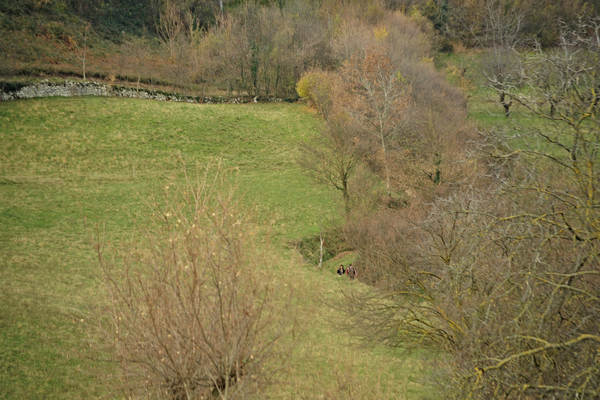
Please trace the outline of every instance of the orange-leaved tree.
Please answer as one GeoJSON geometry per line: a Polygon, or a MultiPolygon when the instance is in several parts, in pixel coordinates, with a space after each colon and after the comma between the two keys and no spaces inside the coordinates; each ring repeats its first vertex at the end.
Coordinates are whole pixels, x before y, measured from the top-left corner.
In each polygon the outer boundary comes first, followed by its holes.
{"type": "Polygon", "coordinates": [[[392,194],[390,163],[388,156],[390,141],[402,134],[404,120],[403,116],[409,105],[411,88],[392,61],[389,55],[381,48],[374,47],[366,50],[361,54],[352,56],[343,66],[341,70],[341,80],[344,86],[343,94],[344,98],[340,100],[341,108],[359,125],[362,136],[375,139],[380,152],[383,166],[385,184],[388,196],[392,194]]]}

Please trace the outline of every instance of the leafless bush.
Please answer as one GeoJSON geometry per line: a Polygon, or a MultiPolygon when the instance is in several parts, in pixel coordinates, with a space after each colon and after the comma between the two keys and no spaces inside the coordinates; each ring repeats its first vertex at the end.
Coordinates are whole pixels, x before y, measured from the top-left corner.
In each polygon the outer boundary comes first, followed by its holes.
{"type": "Polygon", "coordinates": [[[327,124],[317,139],[302,144],[302,153],[298,163],[317,180],[328,185],[341,192],[344,202],[346,213],[349,214],[351,209],[351,191],[350,184],[356,169],[360,166],[364,152],[360,145],[360,141],[357,130],[341,115],[329,116],[327,124]]]}
{"type": "Polygon", "coordinates": [[[223,177],[217,172],[207,171],[202,177],[184,184],[167,185],[165,195],[155,210],[152,223],[143,234],[142,242],[118,257],[109,257],[121,261],[110,261],[102,247],[97,250],[110,296],[110,324],[107,333],[122,371],[123,388],[131,395],[148,395],[171,399],[238,398],[261,387],[266,381],[265,363],[278,334],[273,326],[272,301],[268,276],[260,270],[264,260],[252,242],[254,234],[248,223],[248,217],[237,202],[234,192],[223,185],[223,177]]]}

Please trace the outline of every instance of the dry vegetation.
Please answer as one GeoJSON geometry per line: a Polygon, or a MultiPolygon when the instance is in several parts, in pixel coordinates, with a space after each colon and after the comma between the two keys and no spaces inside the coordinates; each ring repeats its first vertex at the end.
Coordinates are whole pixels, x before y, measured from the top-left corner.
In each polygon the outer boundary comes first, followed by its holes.
{"type": "MultiPolygon", "coordinates": [[[[165,79],[183,86],[261,97],[294,97],[297,90],[325,121],[319,135],[303,141],[299,164],[311,175],[340,193],[345,206],[344,245],[355,250],[359,281],[368,285],[349,286],[343,302],[333,307],[346,312],[346,328],[371,344],[434,350],[441,368],[438,384],[447,398],[558,398],[591,399],[600,397],[600,306],[598,162],[600,135],[600,22],[572,17],[557,30],[547,29],[536,47],[522,48],[520,43],[536,20],[520,11],[534,8],[534,2],[471,1],[461,13],[444,13],[449,2],[326,1],[319,4],[297,0],[270,7],[247,3],[215,16],[216,24],[204,25],[181,2],[158,2],[157,30],[163,43],[156,48],[164,62],[165,79]],[[431,43],[453,37],[447,30],[462,23],[464,43],[491,47],[483,73],[508,118],[516,104],[536,118],[538,125],[518,127],[517,132],[478,131],[468,119],[464,93],[449,84],[433,67],[431,43]],[[414,7],[410,16],[387,9],[414,7]],[[542,49],[543,42],[560,45],[557,49],[542,49]]],[[[112,297],[110,336],[123,369],[123,385],[133,395],[153,395],[174,399],[215,397],[237,398],[265,390],[267,357],[278,333],[270,290],[261,267],[266,264],[254,248],[234,196],[205,180],[187,187],[156,210],[157,221],[147,233],[148,246],[121,258],[122,275],[98,249],[112,297]]],[[[365,397],[370,389],[360,385],[356,373],[336,373],[332,387],[324,389],[328,397],[365,397]]],[[[148,57],[135,46],[127,50],[128,57],[148,57]]],[[[580,0],[577,10],[593,10],[593,4],[580,0]]],[[[296,381],[303,397],[307,389],[296,381]]]]}
{"type": "MultiPolygon", "coordinates": [[[[541,147],[526,143],[517,149],[500,131],[476,134],[466,121],[464,98],[433,72],[408,40],[401,40],[412,23],[399,15],[367,32],[334,79],[319,83],[328,76],[323,72],[310,72],[299,82],[299,88],[330,124],[345,124],[334,142],[329,128],[316,146],[330,145],[328,150],[350,160],[349,151],[381,179],[387,191],[368,212],[358,208],[349,214],[345,230],[348,241],[358,254],[359,279],[378,289],[374,292],[349,292],[345,306],[358,336],[395,346],[424,346],[444,350],[449,356],[444,365],[449,378],[442,383],[449,398],[595,398],[600,394],[600,371],[598,367],[599,319],[597,226],[598,100],[598,22],[582,22],[576,31],[564,25],[559,50],[529,52],[512,57],[520,63],[509,75],[487,74],[489,83],[504,104],[517,103],[548,123],[517,134],[541,137],[541,147]],[[332,87],[333,99],[322,95],[323,87],[332,87]],[[399,26],[405,27],[399,34],[393,31],[399,26]]],[[[332,156],[316,170],[348,198],[353,198],[352,168],[340,169],[332,156]]]]}
{"type": "Polygon", "coordinates": [[[265,369],[265,362],[272,353],[274,343],[279,334],[273,320],[282,312],[274,309],[266,258],[254,247],[256,238],[234,192],[223,184],[222,170],[205,170],[202,175],[189,177],[182,185],[166,185],[164,198],[155,209],[154,223],[146,228],[145,238],[114,262],[107,261],[103,247],[98,244],[98,254],[112,301],[110,308],[111,323],[105,332],[114,344],[114,354],[122,370],[121,385],[129,397],[145,396],[176,399],[213,398],[241,398],[262,388],[271,372],[265,369]]]}
{"type": "MultiPolygon", "coordinates": [[[[383,178],[385,193],[383,200],[393,206],[422,201],[429,201],[434,193],[440,193],[455,185],[473,173],[462,161],[465,157],[465,144],[473,137],[472,130],[466,122],[466,103],[462,93],[448,84],[435,70],[428,56],[427,37],[412,20],[401,14],[387,15],[378,25],[363,24],[357,20],[352,23],[361,36],[350,35],[340,38],[337,46],[351,53],[337,73],[314,70],[307,72],[298,83],[298,93],[312,103],[327,122],[329,128],[322,133],[324,143],[307,144],[308,159],[325,149],[338,155],[328,157],[312,164],[312,171],[342,191],[346,200],[356,196],[353,190],[365,185],[351,185],[358,162],[383,178]],[[340,168],[335,162],[339,157],[349,161],[345,168],[340,168]]],[[[362,199],[373,194],[360,194],[362,199]]]]}

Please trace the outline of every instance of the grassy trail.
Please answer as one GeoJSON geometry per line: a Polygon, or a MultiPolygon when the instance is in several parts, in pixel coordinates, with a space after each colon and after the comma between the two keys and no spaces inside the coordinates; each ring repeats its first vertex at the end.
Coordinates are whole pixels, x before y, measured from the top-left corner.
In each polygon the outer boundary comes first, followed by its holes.
{"type": "Polygon", "coordinates": [[[51,98],[0,104],[0,399],[95,398],[109,393],[104,379],[114,367],[86,340],[90,317],[103,299],[93,247],[93,231],[98,224],[105,225],[107,240],[118,244],[130,239],[148,217],[148,199],[158,193],[166,182],[181,178],[181,160],[187,164],[213,162],[219,156],[225,165],[238,171],[240,191],[257,207],[259,220],[271,229],[277,255],[276,285],[293,291],[290,310],[296,317],[295,335],[284,340],[287,362],[261,398],[302,399],[329,398],[430,398],[420,379],[427,375],[420,354],[407,355],[387,348],[359,345],[348,333],[337,330],[335,322],[341,315],[322,302],[335,300],[350,282],[338,279],[329,265],[322,271],[305,264],[288,242],[317,233],[324,221],[333,221],[340,212],[341,202],[338,194],[326,187],[314,184],[295,164],[297,143],[315,134],[321,122],[300,105],[277,104],[261,105],[196,105],[104,98],[51,98]]]}

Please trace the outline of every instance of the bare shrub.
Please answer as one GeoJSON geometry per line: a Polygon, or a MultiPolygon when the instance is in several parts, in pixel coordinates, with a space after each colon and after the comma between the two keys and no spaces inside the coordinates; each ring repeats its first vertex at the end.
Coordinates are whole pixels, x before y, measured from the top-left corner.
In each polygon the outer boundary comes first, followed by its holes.
{"type": "Polygon", "coordinates": [[[255,236],[233,190],[227,188],[220,173],[206,170],[205,175],[192,182],[190,178],[183,184],[170,184],[165,189],[165,195],[153,213],[153,222],[144,233],[140,244],[109,260],[104,249],[99,246],[98,253],[111,301],[109,309],[111,323],[107,333],[122,371],[122,384],[128,395],[147,395],[173,399],[217,398],[238,398],[261,387],[266,381],[265,362],[277,337],[273,322],[270,280],[261,268],[265,261],[252,242],[255,236]]]}
{"type": "Polygon", "coordinates": [[[360,143],[360,129],[351,123],[344,114],[337,114],[329,117],[325,128],[321,130],[319,137],[308,142],[303,143],[301,147],[302,152],[298,163],[313,176],[316,180],[326,184],[341,192],[343,197],[346,214],[350,214],[351,206],[351,192],[350,183],[355,171],[362,161],[364,151],[360,143]]]}

